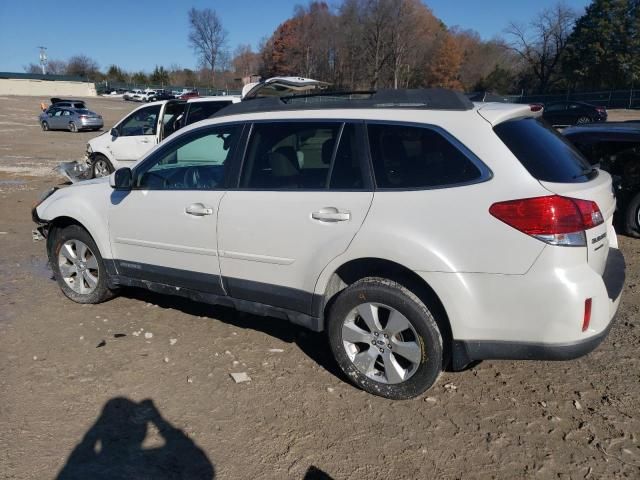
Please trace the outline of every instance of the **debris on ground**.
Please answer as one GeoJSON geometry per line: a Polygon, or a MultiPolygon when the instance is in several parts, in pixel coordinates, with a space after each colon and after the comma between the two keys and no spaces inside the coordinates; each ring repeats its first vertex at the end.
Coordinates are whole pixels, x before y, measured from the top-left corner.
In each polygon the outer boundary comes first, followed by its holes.
{"type": "Polygon", "coordinates": [[[191,376],[187,376],[187,383],[193,383],[193,378],[191,376]]]}
{"type": "Polygon", "coordinates": [[[116,338],[121,338],[126,336],[126,334],[122,333],[117,333],[113,335],[115,339],[116,338]]]}
{"type": "Polygon", "coordinates": [[[145,332],[144,337],[146,338],[144,339],[149,339],[153,338],[153,333],[151,332],[145,332]]]}
{"type": "Polygon", "coordinates": [[[230,373],[230,375],[233,379],[235,383],[240,383],[247,382],[251,381],[251,379],[245,372],[242,372],[238,373],[230,373]]]}
{"type": "Polygon", "coordinates": [[[433,404],[437,403],[437,399],[433,397],[426,397],[424,400],[426,403],[433,404]]]}
{"type": "Polygon", "coordinates": [[[164,363],[168,363],[169,362],[169,358],[168,357],[164,357],[164,363]]]}
{"type": "Polygon", "coordinates": [[[335,389],[331,387],[327,387],[327,392],[332,393],[336,390],[335,389]]]}
{"type": "Polygon", "coordinates": [[[573,404],[577,411],[582,409],[582,407],[579,401],[574,399],[573,404]]]}
{"type": "Polygon", "coordinates": [[[453,391],[457,390],[458,387],[452,383],[448,383],[444,385],[444,388],[448,390],[453,391]]]}
{"type": "Polygon", "coordinates": [[[176,344],[177,340],[176,338],[171,338],[169,341],[170,345],[172,346],[176,344]]]}
{"type": "Polygon", "coordinates": [[[269,349],[269,352],[274,353],[283,353],[284,351],[284,349],[276,348],[273,348],[269,349]]]}
{"type": "Polygon", "coordinates": [[[101,340],[101,342],[95,347],[98,348],[102,347],[106,345],[106,341],[105,340],[101,340]]]}

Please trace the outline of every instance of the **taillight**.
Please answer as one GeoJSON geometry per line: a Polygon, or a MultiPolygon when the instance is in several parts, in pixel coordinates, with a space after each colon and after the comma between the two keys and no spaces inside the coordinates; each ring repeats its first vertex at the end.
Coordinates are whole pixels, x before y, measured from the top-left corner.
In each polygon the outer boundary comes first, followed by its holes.
{"type": "Polygon", "coordinates": [[[530,104],[530,109],[533,113],[534,112],[542,111],[544,107],[542,104],[538,104],[534,103],[535,104],[530,104]]]}
{"type": "Polygon", "coordinates": [[[586,246],[585,231],[603,223],[603,217],[596,203],[591,201],[552,195],[548,196],[521,199],[495,203],[490,207],[489,211],[493,216],[514,228],[549,244],[567,246],[586,246]]]}

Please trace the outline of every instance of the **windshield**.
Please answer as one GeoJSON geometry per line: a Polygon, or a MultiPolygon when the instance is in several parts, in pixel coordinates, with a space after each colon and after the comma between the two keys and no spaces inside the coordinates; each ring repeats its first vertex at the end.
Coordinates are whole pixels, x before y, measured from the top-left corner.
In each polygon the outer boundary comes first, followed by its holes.
{"type": "Polygon", "coordinates": [[[586,182],[596,177],[597,172],[574,146],[552,127],[541,119],[533,118],[512,119],[494,126],[494,131],[532,176],[538,180],[556,183],[575,183],[586,182]]]}

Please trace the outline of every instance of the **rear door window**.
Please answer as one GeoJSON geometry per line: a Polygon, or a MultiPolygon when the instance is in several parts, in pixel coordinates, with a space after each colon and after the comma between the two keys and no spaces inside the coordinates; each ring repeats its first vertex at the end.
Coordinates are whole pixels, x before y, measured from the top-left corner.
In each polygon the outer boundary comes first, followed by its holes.
{"type": "Polygon", "coordinates": [[[577,183],[586,182],[596,177],[597,172],[574,146],[552,127],[542,120],[534,118],[523,118],[506,121],[495,126],[494,130],[498,136],[533,177],[540,181],[559,183],[577,183]]]}
{"type": "Polygon", "coordinates": [[[468,183],[480,180],[482,176],[481,170],[468,156],[455,146],[442,133],[431,128],[400,125],[368,124],[368,134],[376,186],[385,189],[405,189],[436,188],[468,183]]]}

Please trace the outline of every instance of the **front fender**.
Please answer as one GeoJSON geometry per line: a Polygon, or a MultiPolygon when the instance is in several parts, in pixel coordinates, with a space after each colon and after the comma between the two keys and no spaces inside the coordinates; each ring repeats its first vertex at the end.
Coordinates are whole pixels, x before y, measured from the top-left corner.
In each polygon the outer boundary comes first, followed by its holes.
{"type": "Polygon", "coordinates": [[[108,216],[109,196],[111,189],[108,184],[108,177],[98,182],[92,181],[82,182],[73,186],[58,190],[40,205],[36,209],[37,217],[42,221],[50,224],[61,218],[66,217],[80,224],[87,230],[94,240],[103,258],[112,258],[108,228],[108,216]]]}

